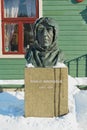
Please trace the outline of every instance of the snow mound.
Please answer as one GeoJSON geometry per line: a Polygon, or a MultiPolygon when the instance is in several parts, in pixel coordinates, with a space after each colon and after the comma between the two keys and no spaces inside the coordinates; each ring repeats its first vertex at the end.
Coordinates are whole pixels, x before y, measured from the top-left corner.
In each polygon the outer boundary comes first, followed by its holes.
{"type": "Polygon", "coordinates": [[[87,130],[86,126],[87,122],[87,91],[83,91],[78,89],[76,86],[78,84],[76,79],[70,76],[68,76],[68,88],[69,86],[68,95],[69,109],[69,113],[63,116],[55,118],[39,118],[29,117],[25,118],[24,115],[24,92],[4,92],[0,93],[0,130],[36,130],[87,130]]]}

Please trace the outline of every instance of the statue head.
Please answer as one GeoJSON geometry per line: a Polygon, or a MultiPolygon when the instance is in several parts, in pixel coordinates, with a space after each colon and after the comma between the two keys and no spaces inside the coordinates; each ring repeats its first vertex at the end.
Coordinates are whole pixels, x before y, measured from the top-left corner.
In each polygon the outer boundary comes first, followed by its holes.
{"type": "Polygon", "coordinates": [[[35,67],[51,67],[56,65],[58,61],[59,62],[64,62],[64,57],[62,52],[59,48],[57,43],[58,33],[58,25],[56,21],[54,19],[46,17],[42,17],[38,19],[37,19],[35,23],[34,24],[34,30],[33,28],[34,34],[34,42],[32,46],[29,50],[29,54],[26,57],[28,63],[32,63],[35,67]]]}
{"type": "Polygon", "coordinates": [[[34,27],[34,33],[35,39],[41,48],[47,49],[48,48],[57,40],[58,34],[58,27],[57,23],[54,19],[46,17],[43,17],[39,19],[35,22],[34,27]]]}

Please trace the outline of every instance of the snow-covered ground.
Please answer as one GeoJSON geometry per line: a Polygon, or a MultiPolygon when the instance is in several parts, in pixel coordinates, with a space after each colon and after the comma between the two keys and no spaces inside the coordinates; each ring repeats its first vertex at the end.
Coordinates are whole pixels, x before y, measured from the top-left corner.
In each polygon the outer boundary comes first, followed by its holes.
{"type": "MultiPolygon", "coordinates": [[[[25,118],[24,115],[24,94],[23,90],[22,92],[17,91],[15,92],[4,92],[0,93],[0,130],[87,130],[87,91],[85,90],[80,90],[76,87],[77,83],[77,81],[76,79],[71,77],[72,76],[68,76],[69,82],[68,84],[69,88],[68,93],[69,93],[68,97],[69,105],[69,113],[63,116],[55,118],[39,118],[29,117],[25,118]]],[[[79,79],[78,82],[79,84],[79,79]]]]}

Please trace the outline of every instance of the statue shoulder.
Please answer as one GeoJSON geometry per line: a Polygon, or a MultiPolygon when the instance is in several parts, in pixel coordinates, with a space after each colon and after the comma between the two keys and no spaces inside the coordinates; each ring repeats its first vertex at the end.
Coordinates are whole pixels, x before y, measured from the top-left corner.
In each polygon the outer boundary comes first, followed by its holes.
{"type": "Polygon", "coordinates": [[[58,62],[60,62],[65,63],[63,62],[67,59],[65,59],[65,55],[63,51],[60,49],[59,51],[58,62]]]}

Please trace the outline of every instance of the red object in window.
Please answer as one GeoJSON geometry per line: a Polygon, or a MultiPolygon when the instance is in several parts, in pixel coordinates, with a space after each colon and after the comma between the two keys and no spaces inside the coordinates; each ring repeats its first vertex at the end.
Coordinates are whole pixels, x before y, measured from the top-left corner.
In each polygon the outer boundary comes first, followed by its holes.
{"type": "Polygon", "coordinates": [[[83,0],[77,0],[75,1],[80,2],[85,1],[83,0]]]}

